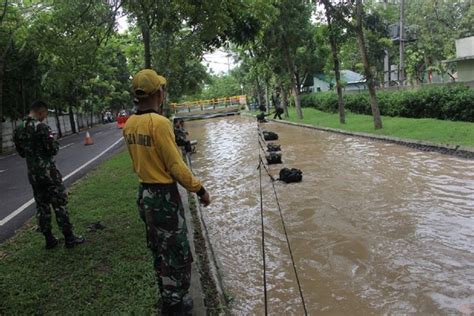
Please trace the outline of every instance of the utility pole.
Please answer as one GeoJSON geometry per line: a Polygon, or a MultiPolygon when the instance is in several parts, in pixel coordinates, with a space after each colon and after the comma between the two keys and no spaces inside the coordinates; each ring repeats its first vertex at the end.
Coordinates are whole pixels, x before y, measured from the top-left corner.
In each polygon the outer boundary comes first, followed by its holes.
{"type": "Polygon", "coordinates": [[[400,0],[400,18],[399,25],[400,23],[399,38],[399,65],[398,76],[399,82],[402,86],[405,79],[404,58],[404,40],[405,42],[404,35],[404,0],[400,0]]]}
{"type": "MultiPolygon", "coordinates": [[[[385,53],[384,60],[384,81],[383,86],[386,87],[390,87],[391,76],[391,72],[390,59],[388,49],[385,49],[384,52],[385,53]]],[[[383,6],[385,11],[387,10],[388,6],[387,1],[388,3],[388,0],[384,0],[383,6]]]]}
{"type": "Polygon", "coordinates": [[[230,59],[232,56],[229,52],[226,57],[227,57],[228,75],[230,72],[230,59]]]}

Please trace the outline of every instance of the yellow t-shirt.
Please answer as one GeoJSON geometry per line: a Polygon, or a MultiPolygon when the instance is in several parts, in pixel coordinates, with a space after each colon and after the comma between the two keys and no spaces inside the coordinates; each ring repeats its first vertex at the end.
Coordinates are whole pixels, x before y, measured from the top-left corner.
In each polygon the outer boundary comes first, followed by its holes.
{"type": "Polygon", "coordinates": [[[123,129],[123,134],[128,147],[129,152],[133,162],[134,171],[138,176],[140,182],[151,184],[169,184],[177,181],[190,192],[198,192],[202,187],[200,181],[194,177],[192,173],[184,162],[180,152],[175,142],[175,138],[171,123],[168,119],[154,112],[143,113],[132,115],[127,121],[123,129]]]}

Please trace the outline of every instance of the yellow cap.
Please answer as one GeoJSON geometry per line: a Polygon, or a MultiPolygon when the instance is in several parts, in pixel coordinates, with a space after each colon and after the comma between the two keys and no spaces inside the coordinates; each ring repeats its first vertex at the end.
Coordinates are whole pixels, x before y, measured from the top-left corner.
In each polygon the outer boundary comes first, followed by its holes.
{"type": "Polygon", "coordinates": [[[148,97],[153,94],[161,88],[159,87],[166,85],[166,79],[162,76],[158,75],[154,70],[150,69],[143,69],[134,76],[132,80],[132,86],[134,95],[138,98],[144,98],[148,97]]]}

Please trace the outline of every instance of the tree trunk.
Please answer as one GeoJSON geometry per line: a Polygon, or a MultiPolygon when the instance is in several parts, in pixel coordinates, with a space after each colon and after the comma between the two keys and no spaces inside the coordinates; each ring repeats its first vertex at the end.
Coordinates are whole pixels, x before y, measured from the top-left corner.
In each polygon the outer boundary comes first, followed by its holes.
{"type": "Polygon", "coordinates": [[[289,118],[288,107],[288,95],[287,88],[284,86],[286,85],[281,85],[282,104],[282,105],[284,112],[284,114],[285,118],[289,118]]]}
{"type": "Polygon", "coordinates": [[[141,29],[143,40],[144,48],[144,52],[145,68],[150,69],[151,69],[151,54],[150,31],[148,27],[142,24],[141,29]]]}
{"type": "Polygon", "coordinates": [[[58,115],[59,110],[56,104],[55,109],[55,115],[56,125],[58,133],[58,138],[62,138],[63,136],[60,123],[59,118],[59,113],[58,115]]]}
{"type": "Polygon", "coordinates": [[[4,72],[4,56],[0,56],[0,153],[3,153],[3,84],[5,70],[4,72]]]}
{"type": "Polygon", "coordinates": [[[326,15],[328,24],[329,32],[329,37],[333,60],[336,82],[336,87],[338,98],[338,102],[339,120],[341,124],[345,124],[345,119],[344,102],[342,93],[342,89],[340,77],[340,63],[338,53],[337,41],[336,40],[333,27],[331,20],[331,17],[328,10],[326,10],[326,15]]]}
{"type": "Polygon", "coordinates": [[[301,120],[303,117],[301,106],[301,101],[300,96],[297,79],[297,75],[295,70],[295,66],[292,58],[291,57],[287,46],[285,49],[285,55],[287,63],[288,69],[289,70],[292,83],[292,88],[295,101],[295,107],[297,115],[297,118],[301,120]]]}
{"type": "Polygon", "coordinates": [[[76,125],[75,125],[73,109],[72,105],[70,105],[69,108],[69,116],[72,132],[73,133],[77,133],[76,125]]]}
{"type": "MultiPolygon", "coordinates": [[[[0,153],[3,153],[3,119],[4,121],[3,112],[3,85],[5,77],[5,63],[6,57],[12,43],[13,39],[13,35],[11,33],[4,51],[0,54],[0,153]]],[[[4,6],[4,10],[6,10],[6,7],[8,3],[9,2],[5,1],[4,6]]],[[[2,21],[4,17],[5,16],[2,16],[2,21]]]]}
{"type": "Polygon", "coordinates": [[[365,76],[367,81],[370,98],[372,114],[373,114],[374,124],[375,129],[382,129],[382,124],[376,93],[374,78],[371,70],[370,65],[368,58],[366,45],[365,43],[364,32],[362,23],[363,9],[362,4],[362,0],[357,0],[356,5],[356,36],[364,67],[365,76]]]}
{"type": "MultiPolygon", "coordinates": [[[[263,105],[264,101],[264,97],[265,91],[264,93],[263,88],[259,78],[258,75],[255,78],[256,83],[257,87],[257,94],[259,107],[261,105],[263,105]]],[[[252,50],[250,49],[248,49],[249,56],[252,58],[254,58],[254,54],[252,50]]]]}
{"type": "Polygon", "coordinates": [[[23,109],[22,114],[23,117],[27,115],[29,111],[28,112],[28,108],[26,100],[26,96],[24,82],[23,78],[21,78],[20,83],[21,91],[22,105],[23,109]]]}
{"type": "Polygon", "coordinates": [[[264,93],[262,88],[262,84],[261,86],[260,81],[257,75],[256,79],[257,91],[258,102],[259,106],[264,104],[264,93]]]}

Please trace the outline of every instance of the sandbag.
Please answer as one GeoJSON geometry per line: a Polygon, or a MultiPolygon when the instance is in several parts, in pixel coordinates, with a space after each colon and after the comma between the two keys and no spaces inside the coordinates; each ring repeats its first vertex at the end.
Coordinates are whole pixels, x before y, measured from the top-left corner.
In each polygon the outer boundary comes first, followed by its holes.
{"type": "Polygon", "coordinates": [[[270,131],[263,131],[264,140],[267,141],[278,140],[278,134],[275,133],[270,131]]]}
{"type": "Polygon", "coordinates": [[[281,164],[282,162],[281,157],[281,153],[273,152],[271,152],[266,155],[267,164],[268,162],[269,166],[271,164],[281,164]]]}
{"type": "Polygon", "coordinates": [[[299,169],[294,168],[288,169],[289,168],[284,168],[280,170],[279,176],[279,180],[285,182],[285,183],[300,182],[302,181],[302,171],[299,169]]]}
{"type": "Polygon", "coordinates": [[[267,151],[270,152],[277,152],[281,151],[281,146],[278,144],[267,144],[267,151]]]}

